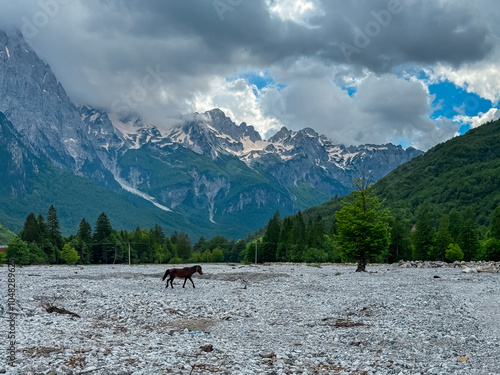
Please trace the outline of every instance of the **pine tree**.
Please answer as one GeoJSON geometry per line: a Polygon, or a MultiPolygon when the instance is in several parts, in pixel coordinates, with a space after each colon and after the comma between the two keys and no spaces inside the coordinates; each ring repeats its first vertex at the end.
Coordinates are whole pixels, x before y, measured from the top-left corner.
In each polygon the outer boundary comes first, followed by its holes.
{"type": "Polygon", "coordinates": [[[106,214],[103,211],[99,216],[96,223],[93,236],[92,261],[94,263],[107,263],[112,261],[109,256],[111,251],[110,248],[111,247],[109,238],[113,231],[111,224],[106,214]]]}
{"type": "Polygon", "coordinates": [[[324,234],[324,230],[321,216],[318,215],[314,220],[310,219],[306,228],[306,232],[307,246],[309,248],[320,249],[323,247],[324,239],[323,240],[324,234]]]}
{"type": "Polygon", "coordinates": [[[38,221],[35,217],[34,213],[30,213],[27,217],[23,228],[19,234],[19,237],[24,241],[28,243],[34,242],[37,243],[41,241],[40,230],[38,221]]]}
{"type": "Polygon", "coordinates": [[[427,207],[425,207],[417,219],[416,228],[414,235],[414,245],[413,260],[427,260],[433,252],[435,243],[434,227],[429,211],[427,207]]]}
{"type": "Polygon", "coordinates": [[[90,224],[83,218],[80,223],[79,227],[75,241],[75,248],[79,254],[81,263],[85,264],[89,264],[93,258],[91,253],[92,249],[92,230],[90,224]]]}
{"type": "Polygon", "coordinates": [[[452,237],[449,231],[450,223],[450,219],[448,215],[443,215],[440,221],[435,243],[434,252],[432,253],[431,260],[436,260],[445,261],[445,254],[448,247],[453,241],[452,237]]]}
{"type": "Polygon", "coordinates": [[[288,250],[287,257],[291,262],[302,262],[306,248],[306,227],[301,211],[300,211],[293,217],[292,226],[287,252],[288,250]]]}
{"type": "Polygon", "coordinates": [[[166,237],[163,231],[162,227],[155,223],[155,227],[150,230],[150,237],[151,243],[152,245],[157,244],[163,244],[165,240],[166,237]]]}
{"type": "Polygon", "coordinates": [[[460,227],[462,219],[461,215],[460,214],[457,209],[453,208],[449,213],[449,217],[450,223],[449,228],[449,232],[451,236],[453,242],[457,243],[460,233],[460,227]]]}
{"type": "Polygon", "coordinates": [[[391,242],[389,247],[388,256],[388,262],[392,263],[401,260],[410,260],[412,256],[411,251],[410,237],[411,231],[411,226],[409,221],[405,219],[400,215],[398,215],[389,219],[391,230],[391,242]]]}
{"type": "Polygon", "coordinates": [[[188,260],[190,257],[192,252],[192,248],[191,243],[187,234],[183,233],[177,235],[177,243],[176,241],[177,253],[178,257],[182,259],[183,260],[188,260]]]}
{"type": "Polygon", "coordinates": [[[338,232],[336,239],[339,245],[342,256],[357,259],[358,265],[356,272],[361,272],[365,271],[368,260],[386,251],[390,243],[389,211],[381,209],[381,205],[376,196],[372,194],[365,179],[357,179],[354,184],[358,190],[351,192],[352,201],[344,200],[342,208],[336,212],[336,216],[338,232]]]}
{"type": "Polygon", "coordinates": [[[276,256],[276,260],[281,262],[290,261],[290,251],[291,241],[290,239],[293,225],[291,217],[286,217],[283,221],[280,232],[277,248],[276,256]]]}
{"type": "Polygon", "coordinates": [[[197,243],[194,245],[193,250],[194,252],[201,253],[205,250],[206,250],[207,243],[206,239],[202,236],[201,235],[197,243]]]}
{"type": "Polygon", "coordinates": [[[51,205],[48,212],[47,223],[47,233],[49,241],[58,249],[61,250],[63,245],[63,238],[60,231],[59,220],[57,216],[57,213],[53,205],[51,205]]]}
{"type": "Polygon", "coordinates": [[[492,214],[490,222],[490,237],[495,239],[500,240],[500,203],[495,209],[492,214]]]}
{"type": "Polygon", "coordinates": [[[279,238],[281,227],[281,221],[279,212],[277,211],[274,215],[269,221],[262,242],[262,249],[260,253],[260,262],[272,262],[276,261],[276,256],[279,238]]]}
{"type": "Polygon", "coordinates": [[[475,222],[475,218],[474,211],[472,207],[468,207],[464,212],[460,228],[460,232],[458,245],[459,245],[464,255],[464,261],[469,261],[477,256],[480,248],[479,237],[477,226],[475,222]]]}

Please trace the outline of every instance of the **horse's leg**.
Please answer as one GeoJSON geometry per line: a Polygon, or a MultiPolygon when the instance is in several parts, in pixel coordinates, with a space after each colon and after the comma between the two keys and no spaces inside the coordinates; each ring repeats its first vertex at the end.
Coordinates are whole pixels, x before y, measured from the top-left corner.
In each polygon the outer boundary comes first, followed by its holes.
{"type": "Polygon", "coordinates": [[[183,285],[183,289],[185,286],[186,282],[188,278],[188,277],[189,276],[185,277],[184,284],[183,285]]]}
{"type": "Polygon", "coordinates": [[[173,283],[174,277],[173,277],[169,279],[171,287],[172,289],[173,287],[173,283]]]}
{"type": "Polygon", "coordinates": [[[191,282],[192,282],[193,288],[195,288],[195,286],[193,280],[192,281],[191,277],[188,277],[191,282]]]}

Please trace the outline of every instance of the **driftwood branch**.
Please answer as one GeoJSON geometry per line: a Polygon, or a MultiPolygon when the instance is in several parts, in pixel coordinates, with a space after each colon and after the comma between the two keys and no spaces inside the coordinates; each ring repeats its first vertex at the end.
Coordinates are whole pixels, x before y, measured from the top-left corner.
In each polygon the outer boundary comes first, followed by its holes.
{"type": "Polygon", "coordinates": [[[59,298],[55,297],[54,297],[50,302],[48,298],[42,296],[40,304],[42,308],[44,308],[46,312],[51,313],[56,312],[54,313],[65,314],[70,315],[79,318],[81,317],[77,314],[73,312],[66,310],[67,309],[57,307],[54,303],[59,298]]]}

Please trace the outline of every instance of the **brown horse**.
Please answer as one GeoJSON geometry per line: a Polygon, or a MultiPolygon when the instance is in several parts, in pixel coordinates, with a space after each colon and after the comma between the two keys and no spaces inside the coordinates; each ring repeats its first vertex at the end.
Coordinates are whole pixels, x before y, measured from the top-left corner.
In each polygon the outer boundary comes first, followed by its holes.
{"type": "Polygon", "coordinates": [[[186,267],[182,269],[167,269],[162,279],[165,280],[168,275],[169,279],[167,281],[166,287],[167,289],[170,281],[171,288],[173,288],[173,282],[174,278],[184,278],[183,288],[185,287],[186,281],[189,279],[192,283],[194,289],[195,287],[194,283],[190,276],[197,272],[201,275],[203,275],[202,269],[200,265],[196,265],[192,267],[186,267]]]}

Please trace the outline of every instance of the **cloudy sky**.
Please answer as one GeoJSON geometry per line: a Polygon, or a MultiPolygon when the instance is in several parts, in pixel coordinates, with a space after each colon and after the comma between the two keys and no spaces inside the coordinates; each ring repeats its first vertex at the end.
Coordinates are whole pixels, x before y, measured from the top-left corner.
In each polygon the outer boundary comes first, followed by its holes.
{"type": "Polygon", "coordinates": [[[159,126],[171,126],[181,115],[220,107],[237,123],[244,121],[253,125],[267,138],[283,126],[296,130],[309,126],[339,143],[353,144],[389,142],[426,149],[482,123],[499,117],[500,83],[500,3],[495,0],[144,0],[0,0],[0,29],[19,28],[35,50],[52,68],[72,99],[78,104],[86,104],[123,116],[134,113],[159,126]]]}

